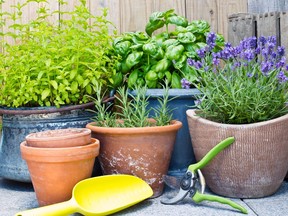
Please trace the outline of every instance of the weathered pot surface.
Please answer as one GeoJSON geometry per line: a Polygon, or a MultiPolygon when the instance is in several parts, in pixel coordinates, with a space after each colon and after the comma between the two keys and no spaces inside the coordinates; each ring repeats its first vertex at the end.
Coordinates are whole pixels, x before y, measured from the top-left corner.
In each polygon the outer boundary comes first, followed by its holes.
{"type": "Polygon", "coordinates": [[[80,146],[89,144],[91,140],[91,130],[86,128],[66,128],[68,129],[47,130],[39,132],[33,133],[31,133],[25,137],[26,143],[27,141],[27,146],[40,147],[48,148],[67,147],[80,146]]]}
{"type": "Polygon", "coordinates": [[[48,130],[71,128],[85,128],[86,124],[91,121],[91,119],[95,114],[85,110],[89,108],[93,110],[93,103],[69,106],[64,106],[60,108],[54,107],[23,107],[7,109],[0,106],[0,114],[3,114],[2,119],[2,138],[0,144],[0,176],[4,178],[22,182],[31,182],[31,179],[26,162],[22,159],[19,144],[23,142],[28,134],[48,130]]]}
{"type": "Polygon", "coordinates": [[[160,196],[163,192],[164,184],[163,176],[167,174],[176,137],[177,131],[181,128],[182,123],[178,121],[172,121],[170,125],[162,126],[131,128],[118,128],[100,127],[94,126],[92,122],[85,127],[89,128],[92,132],[92,136],[100,140],[101,144],[99,159],[103,174],[127,174],[136,176],[147,182],[151,187],[153,191],[153,196],[152,198],[160,196]]]}
{"type": "Polygon", "coordinates": [[[82,146],[59,148],[42,148],[27,146],[26,141],[22,142],[20,146],[22,158],[26,161],[31,177],[32,182],[38,202],[40,206],[48,205],[69,200],[72,196],[73,187],[81,180],[91,177],[95,159],[98,155],[100,146],[99,140],[91,138],[90,144],[82,146]]]}
{"type": "Polygon", "coordinates": [[[187,116],[192,143],[197,162],[204,157],[204,155],[218,143],[226,138],[231,136],[235,137],[235,142],[216,156],[207,166],[202,169],[207,184],[212,191],[218,194],[225,196],[241,198],[255,198],[268,196],[276,192],[281,185],[288,169],[288,135],[287,131],[288,125],[288,114],[278,118],[267,121],[249,124],[223,124],[211,121],[197,116],[195,110],[187,110],[187,116]]]}

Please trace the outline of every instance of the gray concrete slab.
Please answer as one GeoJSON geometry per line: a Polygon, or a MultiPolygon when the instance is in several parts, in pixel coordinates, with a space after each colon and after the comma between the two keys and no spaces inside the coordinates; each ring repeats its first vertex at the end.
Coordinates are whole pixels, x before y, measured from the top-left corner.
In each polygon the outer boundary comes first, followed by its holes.
{"type": "MultiPolygon", "coordinates": [[[[133,216],[169,216],[182,215],[227,216],[243,215],[229,206],[218,203],[216,203],[205,201],[200,204],[196,204],[188,197],[181,202],[175,205],[163,205],[160,201],[161,199],[173,196],[178,191],[173,191],[168,188],[162,196],[154,199],[149,199],[129,208],[115,214],[115,216],[122,216],[126,215],[133,216]]],[[[38,205],[32,184],[13,181],[0,178],[0,216],[13,216],[18,212],[27,209],[36,208],[38,205]]],[[[242,205],[248,209],[248,216],[269,216],[288,215],[288,182],[284,181],[278,192],[269,197],[258,199],[234,199],[232,200],[242,205]]],[[[74,214],[74,216],[79,215],[81,214],[74,214]]]]}
{"type": "Polygon", "coordinates": [[[274,195],[267,197],[259,199],[245,199],[244,202],[248,205],[250,209],[257,213],[258,215],[269,216],[281,216],[288,215],[288,181],[284,181],[282,185],[279,189],[274,195]]]}

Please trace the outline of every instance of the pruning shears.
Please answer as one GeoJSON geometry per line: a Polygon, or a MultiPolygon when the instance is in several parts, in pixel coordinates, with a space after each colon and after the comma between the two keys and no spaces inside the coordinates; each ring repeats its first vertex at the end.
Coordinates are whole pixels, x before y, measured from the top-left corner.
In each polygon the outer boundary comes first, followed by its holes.
{"type": "MultiPolygon", "coordinates": [[[[208,194],[204,194],[205,190],[205,186],[206,186],[204,177],[200,169],[206,166],[217,154],[230,145],[235,141],[234,137],[228,137],[228,138],[219,143],[206,154],[200,161],[195,164],[190,165],[181,180],[180,185],[180,189],[177,195],[173,198],[166,200],[161,200],[161,203],[166,204],[175,204],[181,201],[187,196],[191,197],[195,203],[199,203],[205,200],[210,201],[217,202],[229,205],[234,208],[240,210],[242,213],[247,214],[247,210],[242,206],[235,202],[229,199],[222,197],[208,194]]],[[[169,185],[169,178],[176,178],[172,177],[166,176],[165,182],[169,185]]],[[[175,180],[171,180],[171,182],[173,181],[175,180]]]]}

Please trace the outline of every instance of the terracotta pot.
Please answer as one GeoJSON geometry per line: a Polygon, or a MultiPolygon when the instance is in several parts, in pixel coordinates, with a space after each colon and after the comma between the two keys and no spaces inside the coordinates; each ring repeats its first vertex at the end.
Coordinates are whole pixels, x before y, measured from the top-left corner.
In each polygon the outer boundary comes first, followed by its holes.
{"type": "Polygon", "coordinates": [[[51,148],[55,148],[70,147],[86,145],[90,143],[91,143],[91,130],[86,128],[66,128],[68,129],[46,130],[41,132],[31,133],[25,137],[26,142],[27,146],[38,147],[51,148]]]}
{"type": "Polygon", "coordinates": [[[91,177],[95,158],[99,153],[99,140],[91,138],[91,144],[76,147],[56,148],[40,148],[27,146],[26,141],[22,142],[20,146],[22,158],[26,161],[38,202],[40,206],[61,202],[68,200],[72,197],[72,190],[76,183],[84,179],[91,177]]]}
{"type": "Polygon", "coordinates": [[[231,136],[235,136],[235,141],[232,145],[225,149],[218,155],[202,170],[207,184],[212,191],[218,194],[225,196],[241,198],[255,198],[269,196],[276,192],[280,186],[288,170],[288,115],[283,116],[272,120],[257,123],[236,125],[218,123],[207,120],[196,115],[195,110],[187,110],[187,116],[192,143],[197,162],[211,149],[219,142],[224,139],[231,136]]]}
{"type": "Polygon", "coordinates": [[[141,178],[149,184],[153,190],[153,197],[157,197],[162,194],[164,185],[163,176],[167,174],[177,132],[181,128],[182,123],[178,121],[172,121],[170,125],[162,126],[135,128],[116,128],[100,127],[94,126],[92,122],[85,127],[89,128],[92,132],[92,136],[100,140],[101,144],[101,148],[99,158],[100,164],[102,168],[103,174],[129,174],[141,178]]]}

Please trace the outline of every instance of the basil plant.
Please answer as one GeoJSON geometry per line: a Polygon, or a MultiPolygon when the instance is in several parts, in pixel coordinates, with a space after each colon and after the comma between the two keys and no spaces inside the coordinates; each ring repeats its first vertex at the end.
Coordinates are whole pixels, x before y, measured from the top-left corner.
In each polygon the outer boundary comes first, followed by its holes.
{"type": "MultiPolygon", "coordinates": [[[[198,59],[196,51],[206,46],[206,36],[210,31],[210,27],[209,23],[203,20],[195,20],[190,22],[185,18],[176,14],[173,9],[163,12],[156,12],[152,13],[147,24],[144,32],[126,32],[114,39],[113,44],[115,55],[121,59],[118,63],[117,68],[117,72],[114,76],[114,87],[125,85],[132,89],[135,84],[142,86],[148,86],[148,88],[161,88],[167,79],[170,88],[181,88],[181,80],[184,78],[192,83],[196,80],[196,73],[187,64],[187,59],[198,59]],[[164,27],[164,31],[160,32],[155,30],[162,29],[164,27]],[[175,28],[169,28],[169,24],[175,26],[175,28]]],[[[224,43],[223,36],[217,34],[215,50],[220,50],[224,43]]]]}

